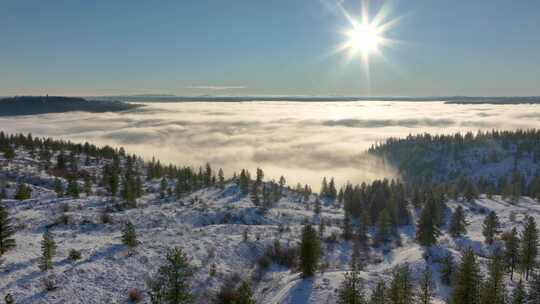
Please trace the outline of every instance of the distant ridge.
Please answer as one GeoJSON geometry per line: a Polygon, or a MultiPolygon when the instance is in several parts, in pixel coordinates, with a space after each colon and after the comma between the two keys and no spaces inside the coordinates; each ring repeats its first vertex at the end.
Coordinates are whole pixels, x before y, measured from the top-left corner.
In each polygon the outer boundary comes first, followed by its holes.
{"type": "Polygon", "coordinates": [[[124,111],[133,109],[143,106],[136,104],[132,104],[120,101],[106,100],[88,100],[83,98],[77,97],[49,96],[17,96],[0,99],[0,116],[30,115],[52,113],[60,113],[74,111],[97,112],[113,112],[124,111]]]}
{"type": "Polygon", "coordinates": [[[374,100],[383,101],[399,101],[420,102],[441,101],[450,104],[540,104],[540,96],[479,97],[457,96],[438,96],[416,97],[402,97],[394,96],[390,97],[380,96],[361,97],[355,96],[301,96],[297,95],[293,96],[214,96],[210,95],[190,96],[178,96],[163,94],[158,94],[152,95],[147,95],[106,96],[99,98],[110,100],[140,101],[143,102],[223,102],[278,101],[315,102],[350,101],[370,101],[374,100]]]}

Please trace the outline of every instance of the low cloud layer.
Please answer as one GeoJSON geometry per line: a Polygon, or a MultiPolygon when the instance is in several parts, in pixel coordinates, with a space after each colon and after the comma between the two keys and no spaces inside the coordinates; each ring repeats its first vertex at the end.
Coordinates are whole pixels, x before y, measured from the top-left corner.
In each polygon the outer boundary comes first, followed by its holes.
{"type": "Polygon", "coordinates": [[[70,113],[0,118],[0,129],[11,133],[20,132],[30,132],[38,136],[48,136],[125,147],[128,151],[142,155],[147,158],[155,156],[165,162],[197,166],[209,162],[218,167],[222,167],[229,174],[242,168],[254,169],[259,166],[265,169],[268,178],[277,178],[282,174],[286,176],[291,184],[298,182],[311,184],[316,190],[323,176],[334,176],[340,184],[349,181],[356,183],[382,177],[395,177],[395,172],[381,161],[366,156],[363,152],[373,144],[391,136],[400,137],[422,132],[441,133],[497,129],[540,128],[540,105],[452,105],[435,102],[386,102],[364,101],[360,102],[237,102],[215,103],[210,102],[182,103],[153,103],[142,109],[124,113],[70,113]]]}

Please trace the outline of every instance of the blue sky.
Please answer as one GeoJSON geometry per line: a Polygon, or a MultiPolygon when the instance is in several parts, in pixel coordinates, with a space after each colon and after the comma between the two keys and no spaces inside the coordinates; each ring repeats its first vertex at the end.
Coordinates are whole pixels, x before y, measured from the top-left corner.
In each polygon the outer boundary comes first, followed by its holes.
{"type": "MultiPolygon", "coordinates": [[[[372,15],[385,3],[392,7],[390,19],[400,17],[399,23],[385,35],[402,42],[391,47],[382,49],[384,57],[371,57],[369,82],[365,75],[365,66],[358,57],[347,62],[345,54],[333,54],[333,50],[346,39],[341,32],[350,25],[333,0],[234,0],[229,1],[181,0],[172,1],[100,0],[24,0],[20,1],[4,0],[0,2],[0,95],[30,94],[103,95],[160,93],[183,95],[337,95],[406,96],[451,95],[540,95],[540,1],[509,1],[505,0],[449,1],[436,0],[368,1],[372,15]]],[[[343,7],[353,15],[360,15],[360,0],[344,0],[343,7]]]]}

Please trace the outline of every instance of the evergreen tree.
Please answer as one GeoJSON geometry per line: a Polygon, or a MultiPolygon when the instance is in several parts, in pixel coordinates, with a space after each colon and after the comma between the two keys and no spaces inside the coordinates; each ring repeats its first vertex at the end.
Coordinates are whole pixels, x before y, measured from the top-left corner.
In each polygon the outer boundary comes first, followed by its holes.
{"type": "Polygon", "coordinates": [[[337,303],[342,304],[364,304],[366,303],[365,299],[363,283],[358,271],[355,267],[349,272],[345,273],[343,281],[338,291],[338,299],[337,303]]]}
{"type": "Polygon", "coordinates": [[[84,191],[87,197],[92,195],[92,182],[90,177],[89,176],[85,176],[84,181],[84,191]]]}
{"type": "Polygon", "coordinates": [[[468,224],[466,220],[463,208],[460,206],[458,206],[452,215],[449,230],[450,235],[455,238],[463,236],[466,232],[466,228],[468,224]]]}
{"type": "Polygon", "coordinates": [[[343,239],[348,241],[349,240],[353,237],[352,226],[350,217],[349,213],[345,210],[344,218],[343,223],[343,230],[342,235],[343,239]]]}
{"type": "Polygon", "coordinates": [[[160,182],[160,198],[165,198],[166,193],[168,185],[168,183],[165,177],[163,177],[160,182]]]}
{"type": "Polygon", "coordinates": [[[471,202],[475,199],[479,198],[478,197],[478,191],[474,182],[470,181],[468,181],[465,186],[464,192],[464,196],[466,200],[466,201],[471,202]]]}
{"type": "Polygon", "coordinates": [[[394,269],[392,278],[388,292],[389,303],[394,304],[412,304],[416,303],[414,298],[413,283],[412,274],[409,267],[406,263],[405,265],[396,267],[396,269],[394,269]]]}
{"type": "Polygon", "coordinates": [[[454,273],[455,264],[454,259],[451,253],[447,253],[444,257],[441,258],[440,277],[442,283],[448,286],[452,285],[452,280],[454,273]]]}
{"type": "Polygon", "coordinates": [[[321,251],[320,244],[317,234],[315,230],[310,224],[305,224],[302,230],[302,237],[300,247],[300,268],[304,277],[309,277],[314,275],[316,271],[319,261],[321,251]]]}
{"type": "Polygon", "coordinates": [[[43,234],[43,238],[41,243],[42,255],[39,261],[39,267],[41,271],[45,271],[53,269],[52,259],[56,253],[56,244],[53,237],[52,233],[48,230],[43,234]]]}
{"type": "Polygon", "coordinates": [[[129,221],[124,225],[124,227],[122,231],[122,243],[131,249],[136,247],[138,244],[138,242],[134,225],[129,221]]]}
{"type": "Polygon", "coordinates": [[[377,284],[370,297],[369,304],[388,304],[387,291],[386,285],[384,281],[382,280],[378,280],[377,284]]]}
{"type": "Polygon", "coordinates": [[[260,200],[258,184],[256,183],[251,187],[250,198],[252,203],[256,206],[261,206],[261,202],[260,200]]]}
{"type": "Polygon", "coordinates": [[[154,277],[148,280],[149,293],[151,302],[153,304],[185,304],[194,302],[191,293],[190,281],[193,275],[193,270],[189,263],[187,258],[181,248],[173,248],[167,253],[166,262],[163,266],[160,267],[154,277]]]}
{"type": "Polygon", "coordinates": [[[11,219],[8,212],[7,207],[2,203],[0,198],[0,257],[8,251],[16,246],[16,242],[14,238],[15,231],[11,224],[11,219]]]}
{"type": "Polygon", "coordinates": [[[495,236],[496,235],[500,233],[500,224],[499,219],[494,211],[491,211],[485,218],[482,228],[482,233],[485,238],[485,242],[489,245],[493,244],[495,236]]]}
{"type": "Polygon", "coordinates": [[[417,226],[416,239],[420,245],[428,247],[436,244],[438,236],[440,235],[440,231],[434,222],[434,212],[433,203],[429,203],[423,208],[418,221],[417,226]]]}
{"type": "Polygon", "coordinates": [[[319,230],[318,228],[319,237],[322,241],[324,237],[324,231],[325,233],[326,226],[324,218],[321,218],[319,222],[319,230]]]}
{"type": "Polygon", "coordinates": [[[527,299],[526,300],[527,295],[525,289],[521,280],[520,280],[514,289],[512,295],[511,299],[510,304],[525,304],[527,299]]]}
{"type": "Polygon", "coordinates": [[[230,304],[256,304],[256,302],[253,298],[253,297],[250,285],[245,281],[243,281],[237,289],[236,292],[237,298],[230,304]]]}
{"type": "Polygon", "coordinates": [[[31,197],[31,193],[32,191],[30,187],[23,183],[19,183],[17,187],[16,193],[14,198],[17,200],[23,200],[30,199],[31,197]]]}
{"type": "Polygon", "coordinates": [[[378,243],[382,243],[384,244],[390,241],[391,234],[392,228],[392,224],[390,216],[387,210],[383,209],[380,213],[377,225],[378,230],[377,231],[376,239],[378,243]]]}
{"type": "Polygon", "coordinates": [[[501,256],[496,255],[492,257],[488,266],[488,277],[486,281],[482,287],[480,304],[505,304],[506,292],[504,282],[504,265],[501,256]]]}
{"type": "Polygon", "coordinates": [[[525,275],[527,281],[532,270],[536,265],[536,260],[538,253],[538,232],[535,221],[533,217],[529,216],[526,221],[525,226],[521,234],[520,255],[520,269],[525,275]]]}
{"type": "Polygon", "coordinates": [[[480,302],[481,273],[473,250],[469,248],[464,251],[460,266],[458,267],[453,288],[450,304],[476,304],[480,302]]]}
{"type": "Polygon", "coordinates": [[[314,204],[315,205],[314,209],[314,213],[318,215],[321,213],[321,203],[318,197],[316,197],[314,204]]]}
{"type": "Polygon", "coordinates": [[[56,191],[57,197],[62,197],[64,194],[64,188],[62,183],[60,179],[55,177],[53,186],[55,193],[56,191]]]}
{"type": "Polygon", "coordinates": [[[535,273],[537,274],[534,274],[532,279],[530,283],[529,284],[529,293],[527,297],[527,304],[540,304],[540,273],[535,273]]]}
{"type": "Polygon", "coordinates": [[[513,275],[515,270],[518,265],[519,259],[519,243],[520,241],[518,236],[517,229],[514,227],[510,232],[506,232],[502,237],[504,241],[505,245],[504,255],[505,257],[505,263],[507,268],[510,272],[511,280],[513,280],[513,275]]]}
{"type": "Polygon", "coordinates": [[[66,191],[67,195],[68,195],[74,198],[78,198],[80,193],[79,189],[78,184],[75,178],[70,178],[68,182],[68,186],[66,191]]]}
{"type": "Polygon", "coordinates": [[[419,284],[420,289],[418,295],[418,303],[421,304],[431,304],[432,297],[433,295],[433,291],[434,287],[432,279],[432,273],[427,264],[422,274],[419,284]]]}
{"type": "Polygon", "coordinates": [[[218,172],[218,184],[219,188],[223,190],[225,186],[225,184],[224,173],[222,169],[220,168],[218,172]]]}

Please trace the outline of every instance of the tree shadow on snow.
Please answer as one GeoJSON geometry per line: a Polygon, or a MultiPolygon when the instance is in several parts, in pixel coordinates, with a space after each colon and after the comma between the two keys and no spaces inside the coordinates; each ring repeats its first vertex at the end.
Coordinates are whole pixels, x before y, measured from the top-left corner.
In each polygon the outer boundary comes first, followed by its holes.
{"type": "Polygon", "coordinates": [[[310,298],[313,290],[314,282],[314,278],[307,278],[299,281],[289,290],[287,298],[284,302],[287,303],[301,304],[305,303],[309,303],[310,298]]]}

